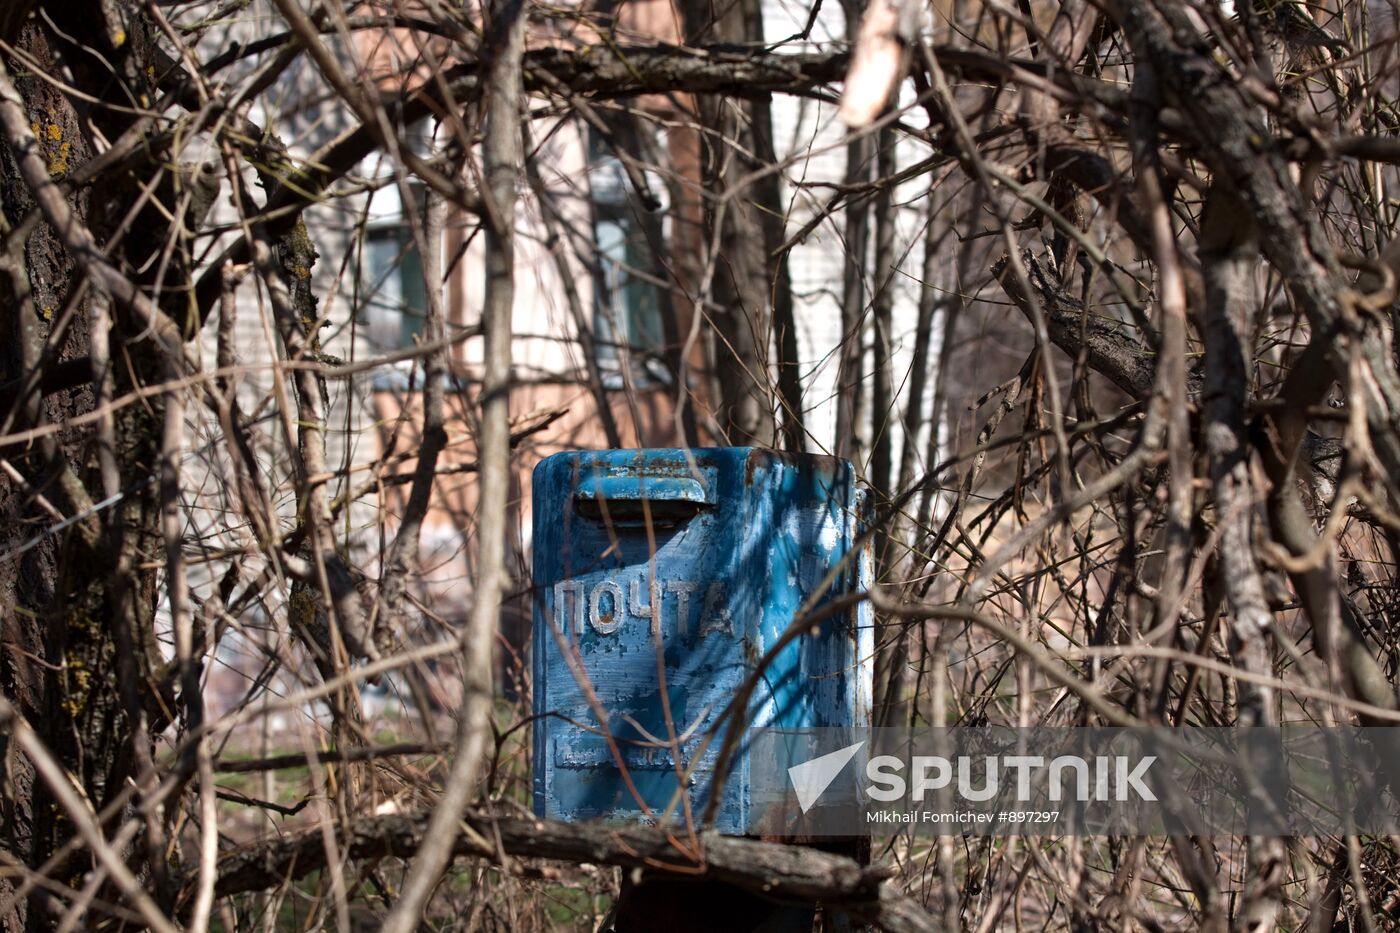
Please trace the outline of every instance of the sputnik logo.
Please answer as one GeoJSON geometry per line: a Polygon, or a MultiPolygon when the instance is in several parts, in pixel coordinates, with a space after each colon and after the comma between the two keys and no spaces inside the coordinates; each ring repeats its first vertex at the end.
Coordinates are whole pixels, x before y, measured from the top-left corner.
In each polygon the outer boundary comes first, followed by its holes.
{"type": "Polygon", "coordinates": [[[804,814],[813,806],[847,764],[851,761],[865,742],[857,743],[789,768],[788,773],[801,809],[804,814]]]}

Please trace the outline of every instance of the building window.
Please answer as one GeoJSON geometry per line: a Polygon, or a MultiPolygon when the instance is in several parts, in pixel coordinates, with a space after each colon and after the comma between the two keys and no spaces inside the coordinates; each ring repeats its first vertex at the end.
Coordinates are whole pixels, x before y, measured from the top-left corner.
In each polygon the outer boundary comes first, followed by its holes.
{"type": "MultiPolygon", "coordinates": [[[[426,213],[426,187],[415,176],[400,177],[393,161],[379,153],[362,162],[362,173],[370,188],[358,244],[354,245],[354,261],[358,269],[357,319],[360,332],[376,352],[389,352],[414,346],[422,335],[427,309],[427,296],[418,241],[414,233],[415,219],[421,225],[426,213]]],[[[434,125],[425,119],[400,131],[403,145],[421,158],[429,158],[434,150],[434,125]]]]}
{"type": "MultiPolygon", "coordinates": [[[[594,244],[596,248],[594,329],[600,366],[621,384],[621,370],[626,360],[632,380],[668,382],[663,353],[666,339],[663,317],[667,295],[658,284],[664,274],[656,255],[662,236],[662,213],[647,215],[628,180],[621,162],[600,134],[590,131],[588,144],[594,244]]],[[[648,175],[654,193],[664,193],[660,179],[648,175]]]]}
{"type": "Polygon", "coordinates": [[[392,224],[375,224],[367,228],[364,246],[365,287],[361,307],[371,340],[379,349],[396,349],[413,345],[422,331],[427,306],[420,254],[410,226],[406,219],[392,224]]]}

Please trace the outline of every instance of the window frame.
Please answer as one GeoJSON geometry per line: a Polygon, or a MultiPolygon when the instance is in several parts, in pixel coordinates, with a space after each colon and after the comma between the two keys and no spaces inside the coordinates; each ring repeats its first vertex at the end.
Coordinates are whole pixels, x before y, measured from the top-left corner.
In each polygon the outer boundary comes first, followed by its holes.
{"type": "MultiPolygon", "coordinates": [[[[663,263],[648,236],[643,216],[644,208],[626,176],[621,159],[595,129],[585,128],[591,246],[594,250],[592,322],[596,361],[602,373],[605,389],[623,389],[629,381],[635,386],[671,385],[672,377],[664,362],[666,340],[664,287],[655,281],[664,277],[663,263]],[[606,227],[620,231],[620,236],[604,237],[606,227]]],[[[652,190],[664,195],[666,188],[658,173],[646,172],[652,190]]],[[[663,219],[659,248],[664,251],[668,238],[663,219]]],[[[664,201],[657,211],[664,219],[667,206],[664,201]]]]}

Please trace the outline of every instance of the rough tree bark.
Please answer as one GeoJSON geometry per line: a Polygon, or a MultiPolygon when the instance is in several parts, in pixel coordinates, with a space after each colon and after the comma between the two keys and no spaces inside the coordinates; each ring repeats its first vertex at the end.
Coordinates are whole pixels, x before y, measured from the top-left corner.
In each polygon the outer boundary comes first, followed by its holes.
{"type": "MultiPolygon", "coordinates": [[[[14,467],[0,481],[0,690],[35,727],[39,739],[80,783],[91,808],[106,810],[135,786],[135,805],[144,808],[142,851],[161,852],[169,827],[155,806],[159,791],[150,742],[175,707],[177,670],[164,663],[154,641],[156,575],[146,562],[160,553],[158,468],[163,405],[157,397],[148,407],[124,408],[96,447],[83,431],[63,429],[27,449],[10,447],[0,452],[14,467]]],[[[7,430],[53,425],[93,410],[97,399],[162,381],[166,370],[158,336],[132,301],[132,285],[118,265],[139,269],[169,228],[140,211],[106,263],[91,247],[112,232],[155,174],[153,162],[140,163],[101,191],[58,188],[93,157],[93,134],[119,137],[128,121],[105,106],[126,89],[153,95],[148,70],[151,36],[135,7],[107,4],[107,18],[75,5],[54,5],[48,13],[57,30],[22,17],[23,3],[3,17],[4,39],[42,68],[66,72],[99,103],[83,110],[17,59],[7,56],[0,71],[0,111],[5,131],[0,146],[0,193],[5,274],[0,282],[0,382],[18,386],[3,422],[7,430]],[[91,360],[91,385],[85,380],[41,397],[40,375],[48,368],[91,360]],[[92,325],[126,346],[120,366],[96,353],[92,325]],[[98,64],[90,51],[97,50],[117,75],[98,64]]],[[[0,756],[7,790],[0,826],[0,845],[36,866],[48,861],[74,834],[74,824],[22,755],[10,754],[5,730],[0,730],[0,756]]],[[[0,921],[6,930],[43,927],[60,905],[38,887],[0,921]]],[[[63,854],[51,877],[77,889],[94,866],[92,851],[63,854]]],[[[155,869],[150,892],[163,910],[171,905],[169,879],[155,869]]]]}
{"type": "MultiPolygon", "coordinates": [[[[701,154],[707,260],[715,265],[710,290],[717,419],[731,444],[771,445],[775,439],[774,394],[774,288],[787,288],[786,262],[775,263],[770,253],[782,236],[765,216],[782,218],[776,176],[754,179],[750,174],[771,167],[773,150],[771,113],[763,95],[745,103],[712,95],[698,95],[696,103],[702,135],[701,154]]],[[[757,0],[718,3],[700,2],[683,4],[685,39],[691,45],[762,43],[762,12],[757,0]]],[[[800,449],[800,400],[785,398],[789,441],[800,449]]],[[[784,334],[793,336],[790,321],[784,334]]]]}

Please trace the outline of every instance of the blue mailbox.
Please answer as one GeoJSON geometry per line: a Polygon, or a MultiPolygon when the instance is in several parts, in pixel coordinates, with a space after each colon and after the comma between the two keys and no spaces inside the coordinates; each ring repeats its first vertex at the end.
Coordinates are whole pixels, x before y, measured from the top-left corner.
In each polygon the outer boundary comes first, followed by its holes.
{"type": "MultiPolygon", "coordinates": [[[[720,723],[727,707],[803,609],[870,586],[871,553],[861,539],[866,498],[846,460],[752,448],[570,451],[544,459],[534,471],[534,807],[538,815],[566,820],[597,819],[633,822],[664,817],[682,823],[686,806],[697,821],[709,802],[714,771],[729,722],[720,723]]],[[[758,678],[745,716],[749,727],[789,728],[867,725],[871,708],[873,629],[868,602],[862,601],[815,624],[777,653],[758,678]]],[[[740,743],[717,806],[716,827],[739,835],[753,828],[748,744],[740,743]]]]}

